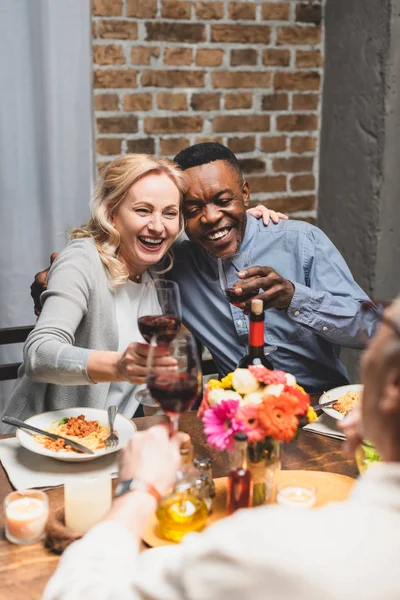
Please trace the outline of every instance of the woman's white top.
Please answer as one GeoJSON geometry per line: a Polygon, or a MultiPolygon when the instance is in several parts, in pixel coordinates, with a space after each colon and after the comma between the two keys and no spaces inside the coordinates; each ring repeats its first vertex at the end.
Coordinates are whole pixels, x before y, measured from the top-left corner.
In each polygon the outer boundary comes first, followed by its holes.
{"type": "MultiPolygon", "coordinates": [[[[135,283],[129,280],[115,291],[115,300],[116,316],[119,338],[118,351],[124,352],[129,344],[135,342],[146,343],[139,331],[138,324],[138,318],[139,302],[142,301],[141,308],[141,315],[147,315],[158,314],[161,312],[154,286],[145,291],[144,284],[147,281],[151,281],[151,277],[145,272],[142,278],[142,283],[135,283]]],[[[135,397],[136,392],[144,387],[144,385],[137,385],[126,382],[112,382],[110,385],[106,403],[106,407],[114,404],[119,406],[118,412],[130,418],[134,415],[139,404],[135,397]]]]}

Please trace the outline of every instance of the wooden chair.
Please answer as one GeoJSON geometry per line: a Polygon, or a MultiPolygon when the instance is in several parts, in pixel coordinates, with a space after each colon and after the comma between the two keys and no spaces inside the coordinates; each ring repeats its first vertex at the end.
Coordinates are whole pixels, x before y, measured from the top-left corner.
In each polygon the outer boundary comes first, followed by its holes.
{"type": "MultiPolygon", "coordinates": [[[[22,343],[24,342],[33,328],[33,326],[20,326],[22,327],[6,328],[0,329],[0,346],[9,344],[22,343]]],[[[0,381],[12,380],[17,378],[18,369],[21,363],[9,363],[7,364],[0,364],[0,381]]]]}
{"type": "MultiPolygon", "coordinates": [[[[0,346],[10,344],[25,342],[29,334],[32,330],[34,326],[21,326],[23,327],[6,328],[0,329],[0,346]]],[[[17,378],[18,369],[21,363],[0,364],[0,381],[12,380],[17,378]]],[[[202,369],[203,375],[210,375],[218,372],[213,359],[208,358],[202,360],[202,369]]],[[[199,349],[201,353],[203,349],[201,345],[199,349]]]]}

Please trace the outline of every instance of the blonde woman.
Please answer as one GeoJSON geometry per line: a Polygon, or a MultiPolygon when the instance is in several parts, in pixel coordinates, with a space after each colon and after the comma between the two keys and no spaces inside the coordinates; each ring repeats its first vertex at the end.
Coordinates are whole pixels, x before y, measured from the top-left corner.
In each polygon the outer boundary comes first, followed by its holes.
{"type": "MultiPolygon", "coordinates": [[[[87,225],[74,230],[71,235],[71,240],[52,265],[46,290],[42,296],[43,307],[35,328],[28,337],[24,347],[24,361],[19,374],[19,380],[12,394],[4,413],[24,420],[30,416],[44,411],[73,406],[86,406],[104,408],[111,396],[122,414],[132,417],[138,405],[133,393],[135,385],[145,382],[147,350],[137,326],[137,311],[141,289],[150,276],[147,270],[161,261],[182,229],[181,199],[186,187],[186,177],[172,161],[139,154],[130,154],[112,161],[103,171],[91,205],[91,217],[87,225]]],[[[171,369],[172,362],[163,349],[159,349],[158,366],[171,369]]],[[[150,310],[157,297],[150,294],[148,300],[150,310]]]]}

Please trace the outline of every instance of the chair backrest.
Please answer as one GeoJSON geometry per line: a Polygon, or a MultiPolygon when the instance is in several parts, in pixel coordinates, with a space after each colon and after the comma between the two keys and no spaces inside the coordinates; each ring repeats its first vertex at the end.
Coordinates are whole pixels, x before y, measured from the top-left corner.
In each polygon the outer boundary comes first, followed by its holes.
{"type": "MultiPolygon", "coordinates": [[[[29,334],[33,330],[33,325],[27,326],[0,329],[0,346],[9,344],[22,343],[26,340],[29,334]]],[[[6,364],[0,364],[0,381],[11,380],[17,378],[18,369],[21,363],[8,363],[6,364]]]]}

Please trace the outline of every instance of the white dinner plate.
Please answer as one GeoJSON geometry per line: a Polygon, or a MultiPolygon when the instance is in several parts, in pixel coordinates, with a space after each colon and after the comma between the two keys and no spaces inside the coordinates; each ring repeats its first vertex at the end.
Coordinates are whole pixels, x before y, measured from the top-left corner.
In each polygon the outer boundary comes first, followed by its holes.
{"type": "MultiPolygon", "coordinates": [[[[353,384],[351,385],[346,385],[331,389],[326,392],[330,399],[337,400],[348,392],[352,391],[356,392],[361,391],[362,393],[364,385],[360,384],[353,384]]],[[[333,408],[323,408],[322,410],[328,415],[337,420],[342,420],[345,416],[333,408]]],[[[329,400],[324,394],[319,397],[319,405],[330,401],[329,400]]]]}
{"type": "MultiPolygon", "coordinates": [[[[34,433],[27,430],[18,429],[16,435],[22,446],[29,450],[38,454],[51,457],[61,461],[72,462],[79,462],[93,460],[105,454],[110,454],[119,450],[124,446],[136,431],[136,425],[129,419],[123,415],[117,414],[114,424],[114,428],[119,438],[119,443],[117,447],[109,450],[103,449],[97,451],[93,454],[87,454],[63,451],[56,452],[45,448],[37,442],[34,437],[34,433]]],[[[89,420],[98,420],[100,423],[108,426],[107,410],[85,407],[73,407],[41,413],[28,418],[25,422],[41,429],[49,429],[56,423],[65,417],[78,416],[82,414],[89,420]]]]}

